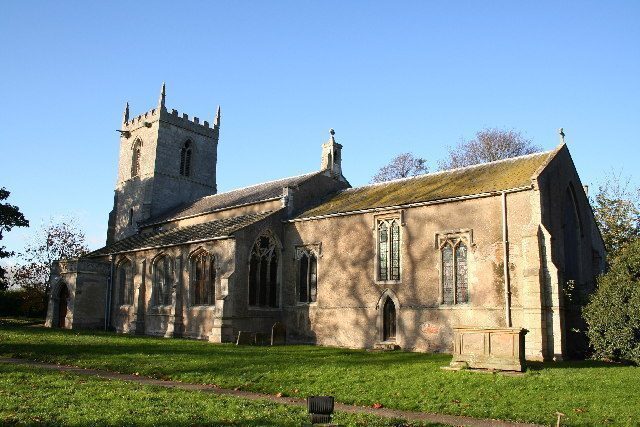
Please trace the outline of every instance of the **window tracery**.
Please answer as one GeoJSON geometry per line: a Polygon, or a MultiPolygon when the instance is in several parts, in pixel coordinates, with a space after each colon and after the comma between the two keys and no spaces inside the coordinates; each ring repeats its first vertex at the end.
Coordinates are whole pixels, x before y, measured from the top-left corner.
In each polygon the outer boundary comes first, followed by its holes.
{"type": "Polygon", "coordinates": [[[191,141],[187,140],[183,145],[181,149],[180,160],[180,175],[188,177],[191,175],[191,168],[192,152],[191,141]]]}
{"type": "Polygon", "coordinates": [[[191,257],[191,288],[193,305],[215,305],[215,284],[216,276],[215,261],[214,257],[209,255],[206,251],[202,250],[191,257]]]}
{"type": "Polygon", "coordinates": [[[156,259],[153,265],[153,306],[163,306],[170,305],[173,287],[173,271],[171,263],[171,259],[168,256],[164,255],[156,259]]]}
{"type": "Polygon", "coordinates": [[[118,264],[117,271],[117,276],[119,295],[119,305],[129,305],[133,304],[133,277],[132,264],[127,258],[118,264]]]}
{"type": "Polygon", "coordinates": [[[468,244],[465,237],[458,235],[445,235],[438,238],[441,261],[441,303],[449,305],[468,303],[469,299],[468,288],[468,244]]]}
{"type": "Polygon", "coordinates": [[[133,152],[132,152],[131,175],[132,178],[140,174],[140,167],[141,149],[142,143],[139,139],[134,142],[134,144],[132,148],[133,152]]]}
{"type": "Polygon", "coordinates": [[[317,301],[317,256],[314,250],[310,248],[298,247],[296,250],[296,256],[298,263],[298,301],[302,303],[311,303],[317,301]]]}
{"type": "Polygon", "coordinates": [[[249,306],[270,307],[275,308],[279,306],[278,261],[279,263],[278,248],[275,238],[269,233],[265,233],[258,238],[254,244],[251,251],[249,266],[249,306]]]}

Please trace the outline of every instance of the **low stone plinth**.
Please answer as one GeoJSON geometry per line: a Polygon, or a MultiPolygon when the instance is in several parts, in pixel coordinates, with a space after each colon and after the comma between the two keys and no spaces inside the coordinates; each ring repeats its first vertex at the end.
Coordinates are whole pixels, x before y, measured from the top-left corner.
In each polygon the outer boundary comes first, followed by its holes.
{"type": "Polygon", "coordinates": [[[524,370],[525,364],[525,336],[527,330],[520,328],[491,328],[469,327],[454,328],[454,352],[450,367],[466,367],[480,369],[486,369],[516,371],[520,372],[524,370]]]}

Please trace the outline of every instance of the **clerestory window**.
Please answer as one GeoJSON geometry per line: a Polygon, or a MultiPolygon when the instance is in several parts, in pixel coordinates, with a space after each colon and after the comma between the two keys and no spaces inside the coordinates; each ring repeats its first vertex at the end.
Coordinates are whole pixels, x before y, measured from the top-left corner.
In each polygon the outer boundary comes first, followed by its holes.
{"type": "Polygon", "coordinates": [[[377,219],[377,271],[376,273],[378,281],[400,281],[401,268],[400,251],[400,222],[399,218],[377,219]]]}

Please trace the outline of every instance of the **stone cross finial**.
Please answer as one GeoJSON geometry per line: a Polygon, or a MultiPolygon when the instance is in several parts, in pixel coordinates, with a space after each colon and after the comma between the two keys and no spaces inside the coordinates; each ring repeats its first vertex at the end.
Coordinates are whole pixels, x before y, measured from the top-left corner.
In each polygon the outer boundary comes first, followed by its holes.
{"type": "Polygon", "coordinates": [[[560,127],[559,131],[560,139],[561,139],[561,143],[564,144],[565,142],[565,134],[562,127],[561,129],[560,127]]]}
{"type": "Polygon", "coordinates": [[[129,118],[129,105],[127,101],[123,115],[123,123],[124,123],[128,122],[129,118]]]}
{"type": "Polygon", "coordinates": [[[159,107],[160,109],[164,109],[165,108],[166,90],[166,86],[164,82],[163,82],[161,90],[161,92],[159,100],[159,107]]]}

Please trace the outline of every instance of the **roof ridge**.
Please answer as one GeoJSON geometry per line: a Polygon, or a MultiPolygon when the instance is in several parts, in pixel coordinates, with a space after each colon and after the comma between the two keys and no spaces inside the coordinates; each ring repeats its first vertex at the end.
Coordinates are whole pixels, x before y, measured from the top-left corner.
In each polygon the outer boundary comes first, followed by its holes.
{"type": "Polygon", "coordinates": [[[267,181],[238,188],[219,193],[214,194],[202,197],[191,203],[193,203],[208,198],[227,194],[242,190],[243,190],[262,185],[271,184],[281,181],[289,180],[297,178],[303,178],[301,177],[312,176],[320,173],[323,171],[314,171],[316,172],[311,172],[294,176],[276,179],[275,180],[267,181]]]}
{"type": "Polygon", "coordinates": [[[542,151],[519,156],[487,162],[450,169],[427,173],[409,177],[400,178],[392,180],[368,184],[356,187],[348,188],[341,191],[342,192],[347,192],[351,190],[356,190],[369,187],[380,186],[427,177],[442,174],[455,172],[463,170],[467,170],[494,164],[523,159],[545,154],[549,155],[557,149],[551,149],[553,150],[542,151]]]}

